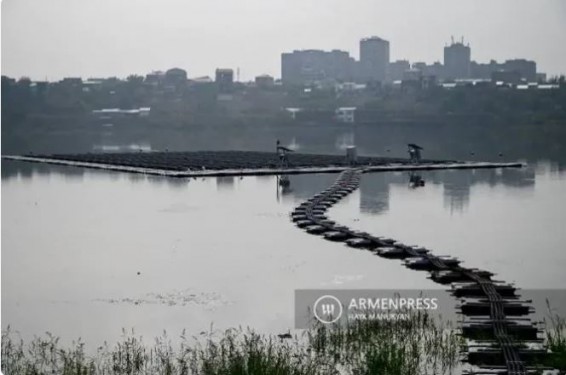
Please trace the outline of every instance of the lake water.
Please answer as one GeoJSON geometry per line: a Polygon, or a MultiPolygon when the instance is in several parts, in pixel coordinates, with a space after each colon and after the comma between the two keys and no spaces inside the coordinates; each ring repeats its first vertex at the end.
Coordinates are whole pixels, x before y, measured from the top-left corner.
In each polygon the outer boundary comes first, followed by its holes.
{"type": "MultiPolygon", "coordinates": [[[[90,346],[118,340],[124,327],[151,339],[166,330],[173,337],[186,328],[190,336],[208,330],[247,325],[263,332],[281,333],[294,326],[294,290],[301,288],[440,289],[423,274],[406,269],[399,264],[307,234],[290,223],[288,214],[294,206],[330,185],[337,175],[292,175],[290,191],[279,192],[275,177],[176,179],[2,161],[2,329],[9,325],[26,339],[50,330],[66,343],[81,336],[90,346]]],[[[463,260],[465,265],[484,268],[497,273],[499,278],[525,288],[563,288],[566,284],[566,230],[566,174],[553,163],[541,162],[522,169],[424,172],[425,187],[411,188],[408,173],[364,174],[360,188],[329,211],[331,218],[346,225],[431,248],[435,254],[451,254],[463,260]]]]}

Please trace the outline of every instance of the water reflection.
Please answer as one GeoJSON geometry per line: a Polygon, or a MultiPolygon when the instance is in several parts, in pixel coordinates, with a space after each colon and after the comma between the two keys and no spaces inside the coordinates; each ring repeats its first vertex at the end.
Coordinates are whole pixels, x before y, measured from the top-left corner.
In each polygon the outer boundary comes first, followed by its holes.
{"type": "Polygon", "coordinates": [[[167,185],[172,189],[177,189],[179,190],[186,189],[190,181],[190,178],[174,178],[160,177],[162,178],[166,180],[167,180],[167,185]]]}
{"type": "Polygon", "coordinates": [[[53,173],[60,173],[69,181],[82,181],[85,171],[83,168],[74,168],[52,165],[35,163],[2,160],[1,165],[1,176],[3,180],[12,178],[29,179],[33,178],[34,175],[43,176],[48,176],[53,173]]]}
{"type": "MultiPolygon", "coordinates": [[[[380,173],[379,173],[365,175],[361,180],[360,187],[360,210],[362,213],[377,214],[386,213],[389,209],[389,202],[390,184],[395,183],[399,183],[400,174],[380,173]]],[[[403,183],[405,180],[403,177],[403,183]]]]}
{"type": "MultiPolygon", "coordinates": [[[[397,189],[413,190],[417,187],[424,190],[428,189],[443,188],[443,195],[444,207],[451,212],[463,212],[469,207],[473,187],[483,185],[493,188],[501,186],[520,189],[524,191],[532,191],[535,186],[536,176],[560,174],[560,169],[551,163],[538,163],[519,169],[487,169],[434,171],[379,173],[366,174],[361,180],[359,189],[360,199],[359,204],[360,212],[377,215],[389,212],[391,189],[393,185],[397,189]]],[[[330,186],[336,178],[336,174],[324,174],[316,177],[305,175],[290,176],[290,183],[293,188],[290,193],[297,201],[306,199],[330,186]]]]}
{"type": "Polygon", "coordinates": [[[422,177],[420,173],[414,172],[410,172],[409,175],[409,188],[415,189],[420,187],[424,187],[425,185],[425,181],[422,177]]]}
{"type": "Polygon", "coordinates": [[[187,178],[171,178],[163,176],[151,175],[147,175],[136,173],[129,173],[113,171],[108,171],[100,169],[87,169],[80,167],[67,166],[7,160],[2,160],[1,167],[1,175],[3,181],[10,181],[11,179],[32,180],[36,177],[49,180],[51,176],[56,175],[62,177],[64,181],[68,182],[81,183],[85,181],[86,176],[102,176],[113,181],[117,181],[121,179],[126,179],[136,185],[146,182],[159,186],[167,186],[174,189],[185,189],[191,179],[187,178]]]}
{"type": "MultiPolygon", "coordinates": [[[[131,173],[127,174],[127,179],[131,182],[135,184],[138,184],[146,181],[147,180],[146,175],[135,173],[131,173]]],[[[154,180],[155,185],[156,184],[161,184],[165,182],[161,180],[160,180],[154,180]]]]}
{"type": "Polygon", "coordinates": [[[310,175],[306,174],[302,175],[289,175],[290,187],[292,187],[292,192],[289,196],[289,199],[293,199],[298,201],[307,199],[332,185],[336,179],[337,174],[334,173],[330,174],[320,174],[310,175]]]}
{"type": "MultiPolygon", "coordinates": [[[[365,174],[361,181],[359,192],[359,212],[378,215],[389,212],[391,188],[394,185],[397,189],[414,190],[415,186],[425,190],[439,187],[443,189],[444,207],[451,212],[463,212],[469,207],[473,186],[483,185],[493,188],[501,186],[514,188],[529,192],[534,189],[537,176],[562,176],[562,171],[558,164],[545,161],[532,164],[525,168],[517,169],[488,169],[435,171],[380,173],[365,174]]],[[[104,174],[112,179],[125,178],[135,184],[147,181],[157,185],[166,185],[178,189],[185,188],[190,179],[161,177],[131,173],[111,172],[101,170],[11,161],[2,161],[2,179],[18,178],[23,179],[32,179],[34,175],[47,176],[53,173],[63,175],[66,180],[80,182],[84,180],[85,174],[104,174]]],[[[286,202],[303,201],[325,189],[335,181],[337,174],[302,175],[292,175],[288,177],[289,186],[282,186],[274,176],[256,176],[255,180],[261,183],[275,184],[276,200],[286,202]]],[[[232,191],[235,187],[236,177],[216,177],[217,191],[232,191]]]]}
{"type": "Polygon", "coordinates": [[[221,176],[223,177],[218,177],[216,178],[216,182],[217,190],[222,190],[229,191],[234,189],[235,179],[235,177],[231,176],[221,176]]]}
{"type": "Polygon", "coordinates": [[[276,196],[277,202],[280,202],[282,197],[286,197],[288,196],[292,198],[293,188],[289,176],[283,175],[282,176],[278,175],[277,177],[276,175],[276,196]]]}

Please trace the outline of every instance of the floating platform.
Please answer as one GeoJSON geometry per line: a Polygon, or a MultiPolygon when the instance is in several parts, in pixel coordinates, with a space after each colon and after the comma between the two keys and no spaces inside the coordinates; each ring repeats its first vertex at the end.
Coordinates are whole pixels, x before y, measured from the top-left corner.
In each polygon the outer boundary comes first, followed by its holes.
{"type": "MultiPolygon", "coordinates": [[[[390,247],[384,247],[377,249],[377,254],[382,257],[386,258],[395,259],[404,259],[412,256],[405,248],[401,247],[392,246],[390,247]]],[[[428,250],[423,248],[414,248],[413,250],[418,254],[423,255],[429,252],[428,250]]],[[[421,258],[417,258],[420,260],[421,258]]]]}
{"type": "MultiPolygon", "coordinates": [[[[439,267],[433,262],[432,257],[412,257],[404,260],[404,265],[408,268],[415,270],[431,271],[435,270],[439,267]]],[[[452,257],[446,256],[437,256],[436,259],[446,266],[458,266],[461,262],[457,259],[452,257]]]]}
{"type": "Polygon", "coordinates": [[[374,242],[368,239],[354,237],[356,238],[350,238],[345,241],[346,244],[351,247],[358,248],[373,248],[377,246],[374,242]]]}
{"type": "MultiPolygon", "coordinates": [[[[481,297],[486,296],[481,286],[476,283],[453,283],[451,291],[453,295],[460,298],[465,297],[481,297]]],[[[495,290],[501,297],[506,298],[515,298],[516,296],[515,292],[516,288],[511,285],[500,283],[492,283],[495,290]]]]}
{"type": "MultiPolygon", "coordinates": [[[[487,298],[467,298],[458,306],[460,309],[463,315],[470,316],[490,316],[491,312],[491,304],[487,298]]],[[[502,305],[503,313],[507,316],[522,316],[531,314],[533,310],[532,306],[529,305],[527,301],[511,300],[503,300],[502,305]]]]}
{"type": "MultiPolygon", "coordinates": [[[[462,272],[451,270],[441,270],[437,271],[433,271],[430,276],[430,279],[438,283],[446,285],[454,283],[464,282],[471,281],[468,275],[462,272]]],[[[472,272],[476,275],[485,279],[490,280],[493,275],[493,273],[486,271],[475,269],[468,270],[472,272]]]]}
{"type": "Polygon", "coordinates": [[[448,256],[434,256],[429,249],[419,246],[407,245],[393,239],[375,236],[340,225],[326,218],[325,214],[328,209],[359,186],[360,176],[370,168],[358,167],[341,172],[336,181],[331,187],[314,196],[298,206],[290,216],[297,226],[302,226],[308,233],[322,235],[325,239],[343,242],[348,246],[360,249],[366,249],[383,258],[401,259],[408,268],[430,272],[429,276],[433,281],[445,285],[451,285],[452,294],[461,300],[459,308],[464,320],[461,326],[462,336],[468,341],[467,362],[480,368],[467,373],[471,374],[530,375],[541,369],[540,364],[546,357],[548,353],[544,346],[534,347],[528,343],[540,342],[540,328],[527,317],[534,312],[529,301],[522,301],[515,295],[516,289],[513,285],[493,280],[493,273],[475,268],[466,268],[460,265],[460,259],[448,256]]]}
{"type": "MultiPolygon", "coordinates": [[[[201,177],[269,175],[342,172],[351,168],[344,155],[295,154],[289,155],[289,167],[281,168],[278,155],[272,152],[222,151],[198,151],[194,152],[149,152],[127,153],[28,155],[21,156],[13,155],[4,155],[2,159],[90,168],[173,177],[201,177]]],[[[378,157],[359,157],[357,167],[366,172],[456,169],[504,168],[523,167],[521,163],[468,162],[448,160],[424,160],[418,164],[412,164],[409,159],[378,157]]],[[[346,195],[356,188],[359,179],[354,178],[336,186],[341,188],[334,191],[334,198],[340,199],[340,195],[346,195]]]]}
{"type": "MultiPolygon", "coordinates": [[[[473,347],[468,349],[467,358],[470,364],[478,366],[492,366],[501,364],[505,359],[504,354],[501,348],[494,347],[490,348],[478,347],[473,347]]],[[[517,351],[523,361],[528,365],[532,363],[542,363],[548,352],[542,347],[538,348],[518,348],[517,351]]]]}
{"type": "MultiPolygon", "coordinates": [[[[506,332],[508,335],[516,340],[525,340],[530,341],[539,339],[539,333],[540,331],[531,321],[525,320],[505,320],[500,323],[506,328],[506,332]]],[[[483,319],[485,320],[464,321],[461,326],[462,334],[464,337],[472,339],[482,339],[495,338],[494,334],[493,321],[489,319],[483,319]]]]}

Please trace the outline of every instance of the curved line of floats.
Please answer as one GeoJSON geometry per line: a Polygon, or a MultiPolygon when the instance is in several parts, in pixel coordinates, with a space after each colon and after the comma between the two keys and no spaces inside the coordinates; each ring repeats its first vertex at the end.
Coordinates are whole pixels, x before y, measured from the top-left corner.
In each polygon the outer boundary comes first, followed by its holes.
{"type": "MultiPolygon", "coordinates": [[[[547,354],[544,348],[537,350],[525,350],[514,340],[537,340],[539,329],[533,325],[521,325],[516,321],[508,320],[506,315],[523,311],[523,316],[531,313],[534,309],[519,302],[513,302],[505,298],[515,297],[513,286],[492,281],[490,272],[461,267],[458,259],[446,256],[434,256],[426,248],[415,246],[408,246],[390,238],[378,237],[342,226],[327,218],[326,211],[332,206],[359,187],[361,176],[365,170],[361,168],[352,168],[341,173],[332,186],[297,206],[291,214],[292,221],[299,227],[314,235],[321,235],[327,240],[343,242],[351,247],[369,250],[384,258],[404,260],[405,266],[412,269],[429,271],[433,281],[443,284],[452,284],[452,293],[457,297],[471,297],[482,298],[483,302],[467,305],[469,315],[486,315],[490,317],[482,323],[471,323],[462,327],[462,333],[469,336],[478,333],[491,336],[497,342],[498,347],[487,345],[476,359],[479,367],[504,370],[506,374],[521,375],[530,374],[532,370],[527,368],[524,360],[547,354]]],[[[469,363],[474,363],[473,353],[469,351],[468,358],[469,363]]]]}

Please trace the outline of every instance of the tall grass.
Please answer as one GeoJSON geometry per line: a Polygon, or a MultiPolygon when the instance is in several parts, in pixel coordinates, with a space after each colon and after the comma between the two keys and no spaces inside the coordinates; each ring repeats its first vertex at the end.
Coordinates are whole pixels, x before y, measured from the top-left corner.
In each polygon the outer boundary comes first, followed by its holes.
{"type": "Polygon", "coordinates": [[[366,319],[356,320],[344,326],[334,326],[330,328],[319,324],[307,332],[308,346],[314,349],[317,356],[325,358],[329,362],[333,360],[334,364],[344,369],[346,373],[363,374],[437,374],[450,373],[459,360],[460,351],[464,342],[458,331],[450,325],[433,319],[427,313],[419,312],[408,313],[409,320],[390,320],[366,319]]]}
{"type": "Polygon", "coordinates": [[[282,339],[276,336],[262,335],[248,329],[230,329],[217,336],[213,335],[199,340],[181,335],[180,343],[174,347],[165,333],[150,346],[132,332],[124,332],[123,337],[111,347],[106,343],[93,353],[87,354],[84,343],[80,341],[74,342],[70,348],[63,348],[58,338],[48,333],[44,336],[35,338],[26,345],[9,326],[2,334],[2,372],[7,375],[24,375],[49,374],[78,375],[102,374],[107,375],[159,374],[246,375],[303,375],[353,374],[357,375],[434,374],[450,373],[459,360],[461,340],[454,329],[439,321],[432,320],[428,315],[415,313],[406,321],[360,320],[343,326],[319,324],[290,339],[282,339]]]}
{"type": "Polygon", "coordinates": [[[552,312],[552,308],[547,300],[548,314],[548,320],[545,321],[546,325],[545,340],[550,351],[546,365],[566,372],[566,319],[552,312]]]}

